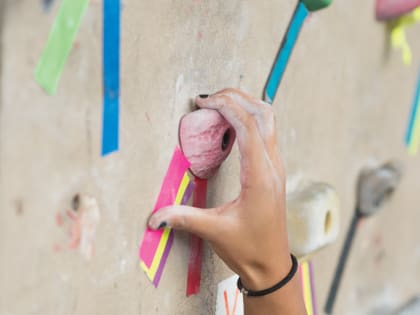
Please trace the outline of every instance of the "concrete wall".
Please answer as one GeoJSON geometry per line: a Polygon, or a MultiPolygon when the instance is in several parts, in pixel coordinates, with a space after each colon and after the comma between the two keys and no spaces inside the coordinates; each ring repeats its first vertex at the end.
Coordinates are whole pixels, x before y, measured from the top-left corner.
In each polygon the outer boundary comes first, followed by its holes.
{"type": "MultiPolygon", "coordinates": [[[[1,80],[0,145],[1,198],[0,203],[0,314],[11,315],[22,314],[210,314],[214,311],[216,284],[231,273],[206,246],[203,270],[202,293],[187,299],[185,293],[188,247],[188,235],[178,234],[159,288],[154,289],[138,266],[138,246],[177,138],[176,134],[179,117],[188,111],[190,98],[198,94],[212,92],[227,86],[238,87],[256,96],[260,96],[274,58],[295,6],[295,1],[251,0],[123,1],[121,44],[121,106],[120,151],[104,158],[100,156],[102,100],[102,6],[100,0],[91,0],[72,51],[65,66],[56,95],[47,96],[34,80],[33,73],[45,43],[60,2],[55,0],[50,12],[44,12],[40,0],[9,1],[4,19],[1,80]],[[77,193],[89,193],[97,199],[101,213],[93,258],[88,262],[75,250],[54,251],[54,245],[68,236],[56,222],[56,213],[70,207],[70,200],[77,193]]],[[[374,21],[374,1],[336,1],[331,8],[313,15],[306,24],[293,55],[275,104],[280,144],[290,178],[298,174],[336,186],[342,201],[342,229],[337,243],[313,256],[319,308],[324,304],[338,255],[354,207],[355,183],[359,169],[369,162],[397,158],[403,161],[406,173],[400,189],[383,211],[363,224],[359,231],[337,303],[337,314],[369,314],[383,308],[397,306],[419,290],[420,258],[418,223],[420,160],[407,156],[403,141],[420,59],[419,26],[408,31],[408,40],[412,43],[414,66],[404,68],[399,54],[390,50],[385,26],[374,21]]],[[[236,147],[217,176],[210,183],[209,205],[221,204],[235,197],[239,190],[239,171],[238,154],[236,147]]]]}

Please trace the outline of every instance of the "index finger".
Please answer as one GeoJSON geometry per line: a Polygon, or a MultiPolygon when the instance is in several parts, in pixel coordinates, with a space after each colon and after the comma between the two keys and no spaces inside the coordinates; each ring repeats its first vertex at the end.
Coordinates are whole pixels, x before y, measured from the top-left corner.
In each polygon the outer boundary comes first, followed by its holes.
{"type": "Polygon", "coordinates": [[[238,141],[238,145],[241,156],[242,169],[245,170],[261,171],[261,169],[265,164],[265,147],[257,126],[256,122],[253,116],[239,105],[229,96],[216,94],[205,98],[197,97],[195,101],[198,106],[200,107],[212,109],[219,111],[235,130],[238,141]]]}
{"type": "Polygon", "coordinates": [[[277,138],[274,115],[272,107],[267,103],[261,100],[258,100],[240,90],[232,88],[226,88],[216,93],[215,95],[225,95],[229,97],[241,107],[253,116],[254,116],[259,131],[265,145],[266,150],[272,161],[279,175],[284,176],[283,164],[278,151],[277,138]]]}

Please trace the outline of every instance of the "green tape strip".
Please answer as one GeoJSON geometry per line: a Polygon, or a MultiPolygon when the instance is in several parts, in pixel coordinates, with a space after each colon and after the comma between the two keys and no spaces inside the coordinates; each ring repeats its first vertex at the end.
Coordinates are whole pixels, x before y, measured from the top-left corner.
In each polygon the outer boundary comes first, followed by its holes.
{"type": "Polygon", "coordinates": [[[48,94],[54,94],[56,90],[61,73],[72,46],[83,15],[87,7],[88,0],[63,0],[57,16],[50,32],[46,46],[35,70],[35,80],[45,89],[48,94]]]}

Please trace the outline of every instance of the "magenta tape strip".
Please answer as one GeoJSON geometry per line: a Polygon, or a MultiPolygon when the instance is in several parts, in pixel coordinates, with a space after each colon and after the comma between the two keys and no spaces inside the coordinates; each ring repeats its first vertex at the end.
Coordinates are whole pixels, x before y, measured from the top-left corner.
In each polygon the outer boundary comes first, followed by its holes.
{"type": "MultiPolygon", "coordinates": [[[[158,269],[156,273],[155,278],[152,283],[157,287],[159,283],[167,259],[174,240],[174,233],[173,229],[170,233],[166,247],[161,259],[158,269]]],[[[194,190],[194,183],[195,182],[191,181],[188,186],[184,194],[183,198],[181,202],[182,205],[185,205],[191,197],[194,190]]]]}
{"type": "MultiPolygon", "coordinates": [[[[185,157],[178,147],[176,148],[164,179],[156,204],[152,213],[154,213],[163,207],[171,205],[175,202],[176,197],[180,184],[185,173],[188,169],[190,165],[189,161],[185,157]]],[[[150,268],[157,248],[163,233],[163,230],[153,230],[149,228],[146,228],[141,245],[139,253],[140,258],[148,268],[150,268]]]]}

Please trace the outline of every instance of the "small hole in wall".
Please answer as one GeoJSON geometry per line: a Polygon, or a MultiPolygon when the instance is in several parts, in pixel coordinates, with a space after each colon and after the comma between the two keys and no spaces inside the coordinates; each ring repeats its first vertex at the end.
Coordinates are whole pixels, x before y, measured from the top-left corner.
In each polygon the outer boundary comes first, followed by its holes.
{"type": "Polygon", "coordinates": [[[383,203],[386,200],[390,198],[394,191],[394,187],[388,187],[374,202],[374,206],[376,207],[380,207],[383,203]]]}
{"type": "Polygon", "coordinates": [[[77,211],[79,209],[80,203],[80,196],[81,195],[77,194],[72,198],[71,205],[72,209],[75,211],[77,211]]]}
{"type": "Polygon", "coordinates": [[[227,129],[224,134],[222,139],[222,143],[221,147],[222,151],[225,151],[227,148],[229,144],[230,138],[230,129],[227,129]]]}
{"type": "Polygon", "coordinates": [[[23,206],[23,201],[20,199],[19,199],[15,201],[15,212],[17,216],[21,216],[22,215],[24,211],[23,206]]]}
{"type": "Polygon", "coordinates": [[[329,232],[331,228],[332,223],[332,219],[331,212],[328,210],[325,217],[324,226],[324,230],[326,234],[329,233],[329,232]]]}

